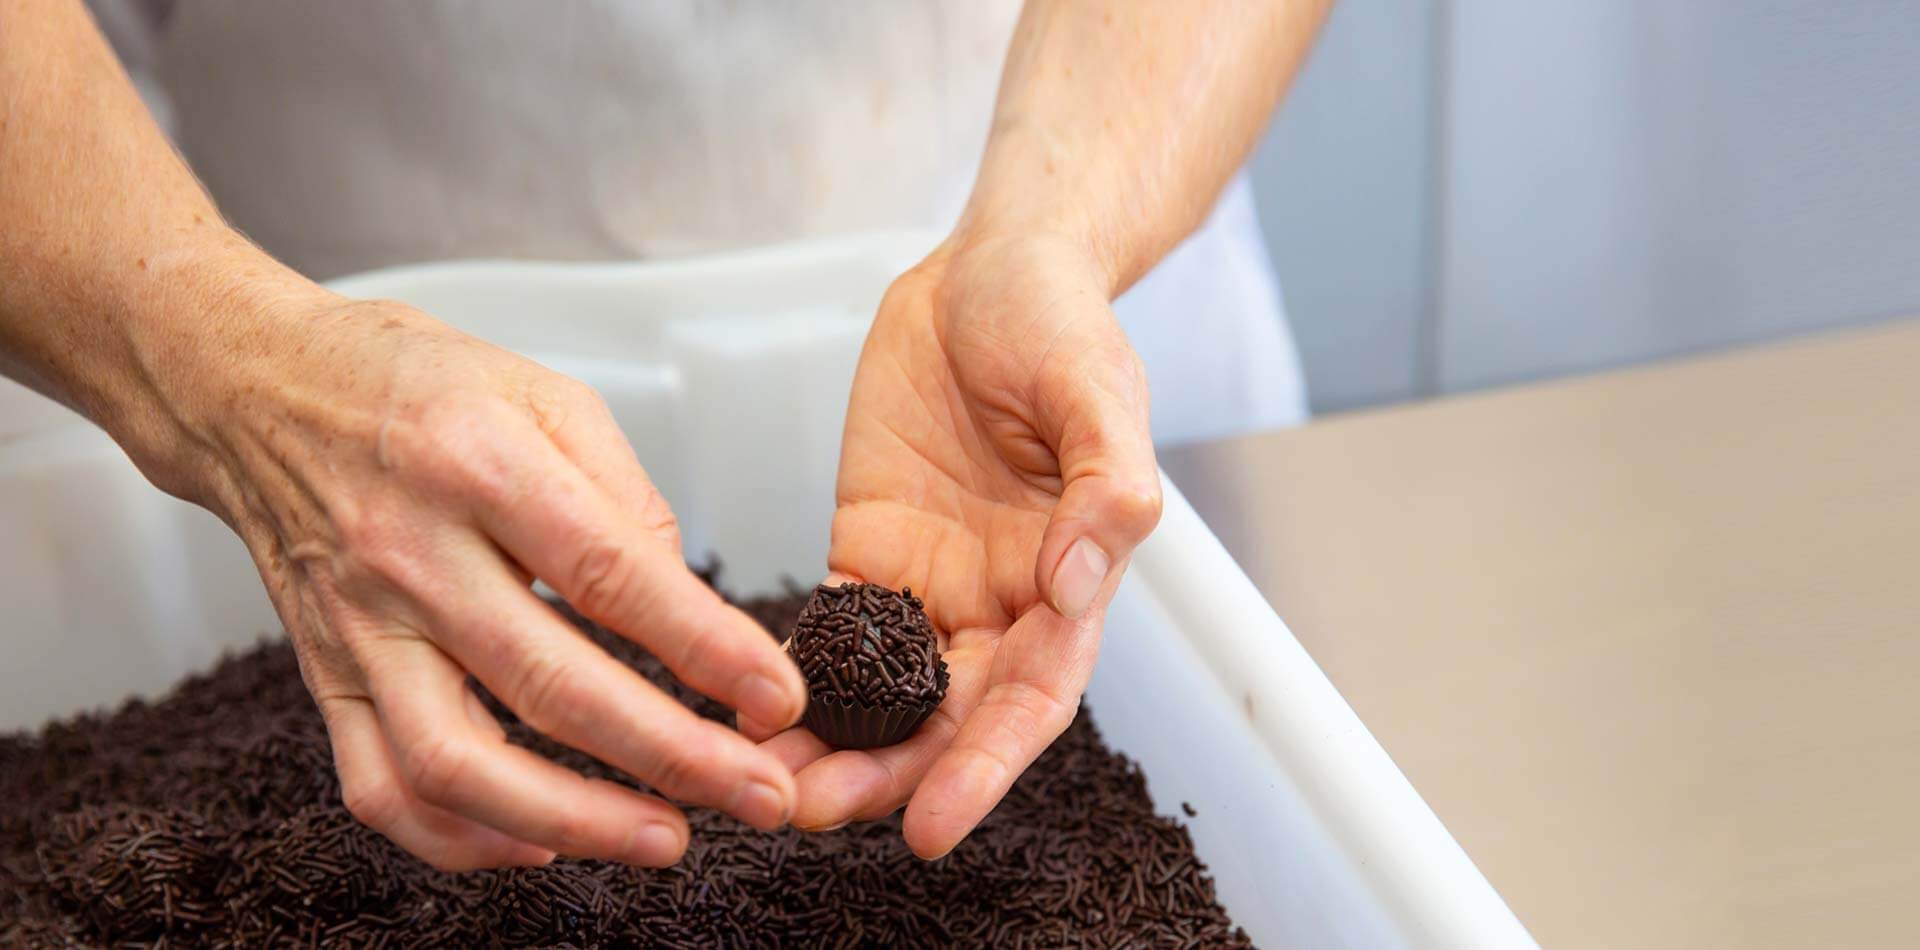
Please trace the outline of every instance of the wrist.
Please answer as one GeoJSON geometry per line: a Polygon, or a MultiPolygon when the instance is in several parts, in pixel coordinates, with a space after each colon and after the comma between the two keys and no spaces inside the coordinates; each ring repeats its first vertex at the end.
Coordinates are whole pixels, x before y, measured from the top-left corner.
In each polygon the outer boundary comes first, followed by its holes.
{"type": "Polygon", "coordinates": [[[1108,300],[1118,296],[1156,263],[1163,250],[1161,238],[1140,213],[1145,203],[1124,200],[1140,186],[1096,155],[1087,155],[1030,123],[1002,116],[995,129],[969,201],[954,232],[973,243],[1016,238],[1043,241],[1060,248],[1071,248],[1092,262],[1108,300]]]}
{"type": "Polygon", "coordinates": [[[289,270],[232,231],[190,252],[148,262],[144,270],[152,279],[136,281],[121,294],[121,312],[105,335],[107,353],[90,367],[94,379],[84,411],[119,443],[141,470],[163,490],[215,508],[225,431],[234,412],[273,394],[272,355],[284,348],[303,317],[338,297],[289,270]]]}
{"type": "Polygon", "coordinates": [[[955,230],[919,267],[932,275],[942,295],[950,300],[994,289],[1014,273],[1041,273],[1056,292],[1068,290],[1093,295],[1110,302],[1115,293],[1114,278],[1108,262],[1080,236],[1037,227],[1010,231],[964,226],[955,230]]]}
{"type": "Polygon", "coordinates": [[[1110,301],[1135,280],[1120,244],[1070,209],[1023,208],[1017,211],[1003,206],[1000,198],[975,199],[942,246],[949,259],[978,259],[1012,253],[1041,257],[1070,267],[1066,276],[1091,284],[1110,301]]]}

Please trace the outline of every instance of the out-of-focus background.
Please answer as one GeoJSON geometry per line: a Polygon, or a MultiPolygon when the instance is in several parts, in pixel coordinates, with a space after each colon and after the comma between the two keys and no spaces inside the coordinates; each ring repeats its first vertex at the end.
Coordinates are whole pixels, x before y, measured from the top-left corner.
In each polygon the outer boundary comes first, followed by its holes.
{"type": "Polygon", "coordinates": [[[1302,357],[1316,422],[1294,430],[1163,452],[1166,469],[1531,933],[1546,947],[1907,946],[1918,926],[1909,896],[1920,883],[1920,732],[1910,712],[1920,614],[1911,575],[1920,518],[1920,318],[1920,282],[1920,6],[1880,0],[1338,0],[1308,64],[1253,160],[1254,189],[1302,357]]]}
{"type": "Polygon", "coordinates": [[[1338,0],[1310,61],[1252,162],[1259,204],[1304,360],[1313,408],[1321,413],[1603,368],[1920,312],[1920,21],[1903,2],[1797,0],[1614,0],[1578,3],[1522,0],[1338,0]]]}

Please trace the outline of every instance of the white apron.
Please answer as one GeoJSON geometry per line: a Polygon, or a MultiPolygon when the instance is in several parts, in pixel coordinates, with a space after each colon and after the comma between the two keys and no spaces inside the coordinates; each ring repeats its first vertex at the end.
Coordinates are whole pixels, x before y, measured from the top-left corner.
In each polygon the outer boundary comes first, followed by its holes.
{"type": "MultiPolygon", "coordinates": [[[[680,255],[865,230],[950,227],[964,204],[982,150],[1018,0],[922,0],[918,2],[520,2],[516,0],[97,0],[103,23],[228,218],[271,252],[318,279],[391,264],[460,257],[612,259],[680,255]]],[[[1164,444],[1296,423],[1306,416],[1301,374],[1244,175],[1230,186],[1209,222],[1116,305],[1121,320],[1148,368],[1155,438],[1164,444]]]]}

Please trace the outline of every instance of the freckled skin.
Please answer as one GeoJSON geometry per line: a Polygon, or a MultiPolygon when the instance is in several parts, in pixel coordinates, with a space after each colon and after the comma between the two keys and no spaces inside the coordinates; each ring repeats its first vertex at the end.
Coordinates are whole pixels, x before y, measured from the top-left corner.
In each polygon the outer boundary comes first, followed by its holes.
{"type": "Polygon", "coordinates": [[[396,303],[345,300],[285,268],[225,226],[150,119],[78,2],[49,0],[0,29],[0,89],[33,91],[7,99],[8,132],[0,151],[0,369],[80,410],[108,431],[158,487],[211,509],[247,543],[329,729],[344,798],[356,815],[422,859],[448,869],[546,863],[558,852],[654,866],[676,861],[688,843],[686,819],[666,799],[582,777],[503,741],[464,699],[469,673],[553,736],[680,800],[708,804],[759,828],[782,824],[794,798],[792,772],[740,735],[699,719],[580,638],[527,588],[530,571],[660,655],[685,657],[678,674],[713,697],[783,725],[799,716],[805,688],[777,646],[685,569],[673,518],[599,399],[583,386],[396,303]],[[534,406],[566,407],[544,423],[534,406]],[[113,159],[74,169],[73,157],[113,159]]]}

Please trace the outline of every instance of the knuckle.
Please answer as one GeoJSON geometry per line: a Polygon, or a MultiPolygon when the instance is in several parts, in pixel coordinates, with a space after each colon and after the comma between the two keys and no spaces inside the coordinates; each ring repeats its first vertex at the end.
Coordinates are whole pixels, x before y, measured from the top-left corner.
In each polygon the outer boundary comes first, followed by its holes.
{"type": "Polygon", "coordinates": [[[456,392],[430,398],[408,411],[384,434],[384,450],[401,472],[418,475],[434,484],[450,486],[485,497],[501,497],[513,488],[493,446],[503,431],[508,431],[512,410],[501,397],[484,393],[456,392]]]}
{"type": "Polygon", "coordinates": [[[574,855],[589,854],[596,850],[592,845],[592,821],[583,813],[571,810],[562,810],[554,814],[547,823],[542,840],[559,852],[574,855]]]}
{"type": "Polygon", "coordinates": [[[446,457],[444,464],[444,475],[456,495],[499,508],[510,508],[517,504],[525,487],[517,484],[508,466],[490,449],[475,448],[446,457]]]}
{"type": "Polygon", "coordinates": [[[654,786],[676,797],[685,797],[684,792],[698,771],[694,756],[684,750],[668,750],[658,757],[651,774],[644,777],[654,786]]]}
{"type": "Polygon", "coordinates": [[[385,831],[397,821],[405,806],[404,792],[392,782],[373,780],[352,780],[342,777],[342,801],[344,806],[356,820],[378,831],[385,831]]]}
{"type": "Polygon", "coordinates": [[[586,541],[582,547],[571,574],[567,597],[581,612],[596,619],[613,617],[624,608],[632,605],[632,600],[638,593],[636,568],[632,554],[623,547],[602,537],[586,541]]]}
{"type": "Polygon", "coordinates": [[[1134,485],[1124,485],[1117,490],[1112,497],[1111,503],[1115,520],[1128,528],[1143,534],[1151,530],[1159,521],[1163,513],[1164,499],[1158,482],[1147,482],[1134,485]]]}
{"type": "MultiPolygon", "coordinates": [[[[999,728],[1008,732],[1007,738],[1023,743],[1050,742],[1070,725],[1080,705],[1079,697],[1067,698],[1034,684],[1022,682],[1007,682],[995,685],[983,701],[983,705],[1000,706],[1007,714],[998,718],[999,728]]],[[[1001,742],[989,743],[989,748],[1005,747],[1001,742]]]]}
{"type": "Polygon", "coordinates": [[[941,292],[939,302],[943,305],[951,305],[959,287],[958,282],[937,284],[928,272],[917,267],[902,274],[890,283],[883,296],[879,310],[884,312],[910,304],[921,298],[931,295],[937,287],[941,292]]]}
{"type": "Polygon", "coordinates": [[[1018,775],[1022,768],[1006,751],[1004,746],[990,744],[966,750],[966,754],[986,765],[998,781],[1010,781],[1018,775]]]}
{"type": "Polygon", "coordinates": [[[1147,380],[1144,362],[1122,333],[1116,332],[1105,336],[1083,352],[1090,366],[1106,370],[1099,374],[1104,385],[1115,390],[1115,395],[1131,397],[1145,391],[1147,380]]]}
{"type": "Polygon", "coordinates": [[[394,589],[407,589],[417,578],[421,565],[418,555],[417,534],[409,527],[410,519],[389,505],[371,503],[354,506],[352,511],[343,513],[336,522],[341,548],[343,581],[372,580],[394,589]]]}
{"type": "Polygon", "coordinates": [[[664,519],[656,520],[650,523],[649,528],[654,534],[665,542],[676,556],[681,555],[683,551],[683,538],[676,518],[670,512],[664,519]]]}
{"type": "Polygon", "coordinates": [[[668,543],[675,554],[680,554],[682,547],[682,537],[678,520],[664,496],[656,490],[650,492],[646,500],[641,514],[643,525],[649,532],[668,543]]]}
{"type": "Polygon", "coordinates": [[[362,684],[381,679],[392,671],[394,664],[404,658],[403,646],[421,637],[413,628],[400,625],[357,622],[340,626],[338,633],[338,641],[334,659],[341,667],[352,672],[354,679],[347,682],[362,684]]]}
{"type": "Polygon", "coordinates": [[[570,409],[586,415],[611,417],[611,413],[599,391],[592,386],[578,379],[572,377],[562,376],[554,383],[559,401],[570,409]]]}
{"type": "Polygon", "coordinates": [[[534,382],[525,389],[523,400],[535,423],[542,431],[551,434],[580,420],[606,414],[605,405],[597,391],[590,386],[572,377],[551,375],[534,382]]]}
{"type": "Polygon", "coordinates": [[[695,740],[671,742],[664,745],[658,754],[650,774],[641,777],[675,798],[696,798],[696,792],[705,787],[721,766],[720,757],[713,750],[713,743],[695,740]]]}
{"type": "Polygon", "coordinates": [[[457,799],[461,781],[471,765],[473,752],[470,746],[459,740],[444,736],[424,740],[407,751],[404,764],[409,783],[417,796],[424,801],[444,807],[457,799]]]}
{"type": "Polygon", "coordinates": [[[454,391],[432,395],[414,403],[403,405],[390,421],[385,437],[396,461],[429,462],[463,446],[475,429],[475,416],[484,412],[483,401],[470,393],[454,391]]]}
{"type": "Polygon", "coordinates": [[[421,400],[407,416],[434,445],[460,444],[497,420],[508,407],[504,398],[486,389],[467,386],[438,393],[421,400]]]}
{"type": "Polygon", "coordinates": [[[745,658],[738,655],[713,626],[703,625],[684,638],[670,667],[676,673],[684,677],[713,680],[730,669],[745,670],[745,658]]]}
{"type": "Polygon", "coordinates": [[[574,676],[569,664],[547,652],[535,650],[520,661],[510,695],[512,707],[525,723],[543,734],[551,736],[565,731],[573,709],[574,676]]]}
{"type": "Polygon", "coordinates": [[[334,526],[343,547],[350,551],[373,551],[388,547],[394,533],[395,521],[383,507],[368,500],[356,500],[352,503],[339,505],[333,517],[334,526]]]}

